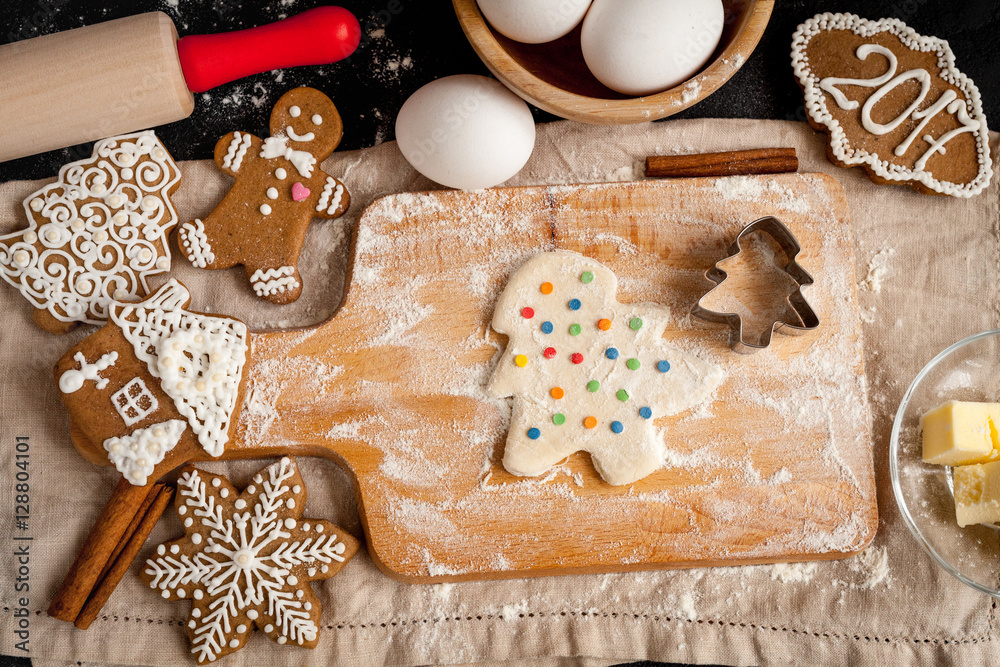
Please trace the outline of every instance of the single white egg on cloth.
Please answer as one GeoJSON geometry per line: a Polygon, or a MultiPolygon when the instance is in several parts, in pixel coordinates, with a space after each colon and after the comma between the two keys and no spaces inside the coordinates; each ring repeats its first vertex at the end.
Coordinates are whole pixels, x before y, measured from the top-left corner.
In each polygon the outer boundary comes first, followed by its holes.
{"type": "Polygon", "coordinates": [[[527,104],[497,81],[479,75],[456,75],[438,79],[418,89],[402,106],[396,120],[396,139],[403,156],[419,173],[440,184],[458,189],[473,190],[495,186],[516,175],[526,163],[534,149],[535,129],[533,118],[527,104]]]}
{"type": "Polygon", "coordinates": [[[564,36],[581,22],[593,0],[478,0],[479,8],[492,27],[505,36],[515,41],[532,44],[549,42],[564,36]]]}
{"type": "Polygon", "coordinates": [[[721,0],[595,0],[583,22],[581,45],[585,62],[596,78],[609,88],[628,95],[641,96],[661,92],[682,83],[700,70],[707,62],[720,41],[725,17],[721,0]]]}

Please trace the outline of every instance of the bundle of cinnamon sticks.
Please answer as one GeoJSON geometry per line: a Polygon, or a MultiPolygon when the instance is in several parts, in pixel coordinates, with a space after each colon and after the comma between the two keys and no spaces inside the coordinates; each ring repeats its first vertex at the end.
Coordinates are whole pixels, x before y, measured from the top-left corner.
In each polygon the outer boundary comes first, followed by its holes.
{"type": "Polygon", "coordinates": [[[122,478],[82,547],[78,556],[50,605],[48,615],[72,623],[80,629],[87,629],[96,618],[137,555],[155,525],[173,498],[174,488],[163,483],[135,486],[122,478]]]}

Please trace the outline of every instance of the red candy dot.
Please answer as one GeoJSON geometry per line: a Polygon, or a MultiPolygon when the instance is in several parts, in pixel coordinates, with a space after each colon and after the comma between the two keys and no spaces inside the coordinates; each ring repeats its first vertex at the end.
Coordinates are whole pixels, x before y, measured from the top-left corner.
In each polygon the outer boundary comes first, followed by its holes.
{"type": "Polygon", "coordinates": [[[583,362],[584,358],[582,354],[580,353],[575,353],[571,355],[571,361],[575,364],[579,364],[583,362]]]}
{"type": "Polygon", "coordinates": [[[557,353],[554,347],[547,347],[543,352],[543,357],[550,359],[555,357],[557,353]]]}
{"type": "Polygon", "coordinates": [[[530,319],[534,317],[535,313],[531,307],[524,307],[521,312],[522,316],[526,319],[530,319]]]}

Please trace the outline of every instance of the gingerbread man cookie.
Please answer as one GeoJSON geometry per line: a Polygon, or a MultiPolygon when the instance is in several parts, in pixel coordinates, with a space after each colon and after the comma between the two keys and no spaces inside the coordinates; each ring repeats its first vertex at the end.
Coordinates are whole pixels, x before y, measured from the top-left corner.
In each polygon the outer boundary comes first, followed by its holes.
{"type": "Polygon", "coordinates": [[[95,143],[92,157],[62,166],[57,181],[35,192],[23,202],[29,222],[29,228],[0,237],[0,275],[35,306],[34,321],[44,330],[58,334],[66,333],[80,322],[102,324],[108,317],[108,308],[113,301],[134,301],[148,294],[147,277],[169,270],[171,256],[166,234],[179,220],[169,197],[179,185],[181,174],[170,154],[151,130],[107,139],[95,143]]]}
{"type": "Polygon", "coordinates": [[[142,581],[169,600],[192,600],[186,627],[198,664],[207,664],[242,648],[256,625],[278,644],[315,648],[320,631],[321,603],[307,582],[333,578],[358,550],[359,542],[339,527],[327,521],[302,518],[307,492],[294,459],[287,457],[257,473],[242,494],[225,478],[187,466],[179,478],[175,505],[186,534],[181,538],[159,545],[141,572],[142,581]]]}
{"type": "Polygon", "coordinates": [[[828,158],[841,167],[862,166],[874,183],[902,183],[924,193],[968,197],[978,194],[989,184],[992,175],[988,130],[978,87],[956,67],[954,55],[946,40],[920,35],[897,19],[867,20],[852,14],[824,13],[802,23],[793,37],[792,56],[793,70],[804,93],[808,120],[814,129],[829,134],[828,158]]]}
{"type": "Polygon", "coordinates": [[[339,113],[331,100],[320,91],[304,87],[291,90],[279,99],[272,112],[270,122],[271,137],[263,140],[249,133],[235,132],[222,137],[215,148],[215,162],[223,172],[235,178],[235,182],[220,204],[203,220],[196,219],[179,227],[179,247],[195,267],[215,270],[242,264],[257,296],[276,304],[286,304],[294,301],[301,295],[302,281],[296,265],[311,218],[334,219],[343,214],[350,204],[350,197],[343,183],[319,169],[318,164],[333,152],[342,137],[343,128],[339,113]]]}

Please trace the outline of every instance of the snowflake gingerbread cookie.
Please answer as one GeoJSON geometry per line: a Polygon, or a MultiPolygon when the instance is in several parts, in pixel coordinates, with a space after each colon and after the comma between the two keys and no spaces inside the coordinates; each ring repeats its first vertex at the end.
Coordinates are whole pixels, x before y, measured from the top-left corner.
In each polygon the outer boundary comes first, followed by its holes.
{"type": "Polygon", "coordinates": [[[308,226],[312,218],[335,219],[349,208],[350,197],[343,183],[322,171],[317,165],[334,151],[342,136],[343,126],[335,105],[324,93],[311,88],[296,88],[284,94],[275,105],[270,118],[271,137],[263,140],[249,133],[235,132],[221,138],[215,148],[215,162],[223,172],[235,178],[235,182],[220,204],[203,220],[197,219],[179,226],[179,248],[197,268],[222,269],[242,264],[257,296],[276,304],[292,303],[301,295],[302,283],[297,264],[308,226]]]}
{"type": "Polygon", "coordinates": [[[169,271],[171,258],[166,234],[179,220],[170,199],[182,177],[170,154],[151,130],[107,139],[97,142],[90,158],[65,165],[60,170],[57,180],[29,196],[23,203],[29,222],[29,228],[0,237],[0,275],[34,305],[35,324],[54,334],[66,333],[80,322],[100,324],[107,320],[109,305],[115,301],[133,301],[148,295],[147,276],[169,271]]]}
{"type": "Polygon", "coordinates": [[[654,424],[657,418],[678,413],[708,400],[722,379],[722,372],[712,364],[665,344],[662,336],[670,318],[667,307],[649,304],[622,304],[616,300],[617,279],[612,270],[576,252],[545,252],[527,261],[509,281],[496,306],[492,327],[510,338],[488,388],[497,397],[514,396],[513,414],[502,464],[515,475],[536,477],[575,451],[588,451],[601,478],[613,485],[629,484],[645,477],[664,464],[664,443],[654,424]]]}
{"type": "Polygon", "coordinates": [[[108,307],[110,323],[69,350],[55,366],[55,377],[61,396],[78,431],[94,450],[81,452],[88,460],[113,464],[131,484],[145,486],[156,465],[181,443],[193,451],[203,450],[202,458],[219,457],[232,436],[245,385],[244,370],[250,351],[248,328],[240,320],[186,310],[191,296],[182,284],[172,279],[145,300],[136,304],[115,302],[108,307]]]}
{"type": "Polygon", "coordinates": [[[902,183],[924,193],[968,197],[978,194],[989,184],[992,176],[988,130],[978,87],[956,68],[954,54],[945,40],[920,35],[897,19],[867,20],[852,14],[824,13],[805,21],[793,35],[792,56],[793,70],[804,92],[808,121],[817,130],[829,134],[828,156],[832,162],[842,167],[862,166],[875,183],[902,183]]]}
{"type": "Polygon", "coordinates": [[[242,648],[255,625],[277,643],[312,648],[316,647],[320,630],[321,604],[308,582],[333,578],[358,550],[359,542],[332,522],[302,517],[306,499],[306,488],[293,458],[287,457],[256,474],[242,494],[224,477],[187,467],[179,477],[175,505],[186,535],[159,546],[140,572],[142,580],[168,600],[190,600],[192,604],[186,625],[193,652],[200,664],[207,664],[242,648]]]}

